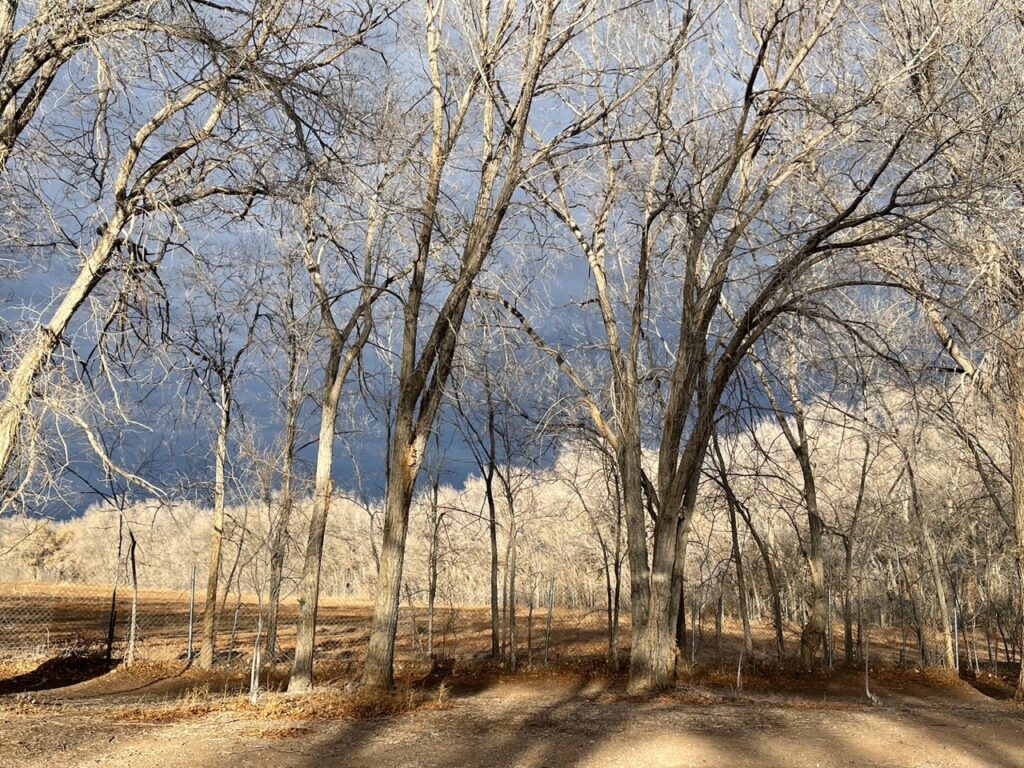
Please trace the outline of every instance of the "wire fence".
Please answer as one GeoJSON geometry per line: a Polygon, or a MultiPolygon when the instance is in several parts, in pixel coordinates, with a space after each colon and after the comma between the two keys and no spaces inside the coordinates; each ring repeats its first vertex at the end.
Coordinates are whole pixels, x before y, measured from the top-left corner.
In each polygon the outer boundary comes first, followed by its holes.
{"type": "MultiPolygon", "coordinates": [[[[201,589],[134,589],[121,583],[117,586],[66,582],[0,582],[0,658],[47,657],[72,653],[106,654],[115,659],[124,657],[131,642],[134,613],[134,659],[183,662],[198,655],[202,642],[205,595],[201,589]]],[[[487,607],[439,604],[431,608],[408,593],[400,609],[396,643],[396,663],[433,656],[461,658],[486,657],[491,649],[490,611],[487,607]]],[[[506,606],[502,623],[505,650],[513,637],[519,664],[549,656],[602,655],[607,643],[607,622],[605,610],[552,609],[553,619],[549,627],[547,604],[523,605],[517,613],[512,634],[506,606]]],[[[369,602],[323,597],[318,608],[316,651],[318,659],[359,663],[366,654],[373,608],[369,602]]],[[[258,639],[264,644],[268,607],[264,596],[229,592],[218,599],[217,664],[248,663],[258,639]]],[[[290,595],[279,604],[276,662],[289,661],[294,649],[298,604],[290,595]]]]}

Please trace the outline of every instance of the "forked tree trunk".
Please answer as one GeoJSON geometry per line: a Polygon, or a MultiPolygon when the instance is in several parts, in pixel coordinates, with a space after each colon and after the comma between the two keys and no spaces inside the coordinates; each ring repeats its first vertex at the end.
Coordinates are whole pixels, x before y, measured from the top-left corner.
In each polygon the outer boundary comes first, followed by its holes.
{"type": "Polygon", "coordinates": [[[631,693],[666,688],[670,685],[674,677],[677,651],[676,634],[676,620],[678,613],[679,592],[673,589],[676,559],[679,518],[678,512],[673,515],[663,507],[657,521],[650,578],[649,603],[646,621],[638,630],[634,630],[634,643],[630,660],[630,673],[628,689],[631,693]],[[658,526],[671,526],[672,536],[657,532],[658,526]]]}
{"type": "Polygon", "coordinates": [[[215,659],[218,612],[217,597],[222,554],[225,512],[227,444],[231,413],[231,388],[229,383],[222,383],[220,393],[220,404],[221,417],[218,431],[215,458],[214,509],[213,529],[211,535],[211,547],[205,599],[203,630],[203,640],[198,663],[202,669],[212,669],[215,659]]]}
{"type": "Polygon", "coordinates": [[[712,435],[710,409],[701,413],[679,460],[670,468],[659,468],[660,507],[655,524],[649,583],[649,608],[646,622],[638,632],[634,629],[634,645],[631,654],[628,690],[636,692],[667,688],[675,679],[678,653],[677,630],[688,536],[696,505],[700,470],[712,435]]]}

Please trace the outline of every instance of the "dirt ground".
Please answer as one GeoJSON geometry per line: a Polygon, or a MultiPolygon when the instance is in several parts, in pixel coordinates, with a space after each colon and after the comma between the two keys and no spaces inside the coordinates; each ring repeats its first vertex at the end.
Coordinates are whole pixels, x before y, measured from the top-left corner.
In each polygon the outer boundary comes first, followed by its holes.
{"type": "MultiPolygon", "coordinates": [[[[115,670],[67,687],[0,697],[0,767],[119,766],[182,768],[339,766],[382,767],[514,766],[518,768],[690,766],[1024,766],[1024,712],[1011,702],[991,698],[967,683],[939,673],[879,670],[872,687],[882,703],[871,706],[862,695],[863,678],[854,671],[836,672],[811,680],[791,674],[751,678],[740,695],[722,684],[714,673],[695,676],[672,692],[640,699],[625,696],[623,677],[562,669],[520,673],[444,670],[443,684],[424,680],[407,691],[421,697],[411,711],[383,717],[333,716],[316,705],[290,710],[302,697],[267,692],[258,708],[248,706],[242,672],[211,675],[192,669],[142,665],[132,670],[115,670]]],[[[324,684],[331,695],[348,696],[338,682],[324,684]]]]}
{"type": "MultiPolygon", "coordinates": [[[[487,612],[467,608],[452,632],[452,656],[433,662],[412,648],[411,632],[406,631],[404,655],[397,668],[399,692],[383,705],[365,701],[353,687],[361,661],[362,631],[334,632],[322,649],[317,692],[303,697],[284,694],[288,658],[264,671],[263,691],[254,706],[247,695],[248,663],[242,654],[212,674],[190,667],[176,652],[155,654],[129,669],[65,648],[58,654],[0,660],[0,768],[84,766],[179,768],[339,766],[417,768],[508,766],[517,768],[703,766],[1024,766],[1024,711],[1008,699],[1016,669],[1001,663],[999,676],[984,673],[977,679],[894,664],[898,645],[877,638],[880,666],[872,668],[871,687],[880,703],[871,705],[864,693],[863,669],[829,670],[807,677],[763,654],[744,674],[742,691],[735,690],[740,628],[727,624],[720,661],[714,637],[707,637],[703,663],[689,670],[676,690],[648,698],[627,697],[624,674],[610,675],[603,666],[601,623],[556,616],[551,666],[545,668],[537,658],[515,674],[482,660],[487,648],[487,612]]],[[[150,638],[150,648],[174,649],[181,640],[172,631],[150,638]]],[[[339,606],[334,610],[355,622],[366,609],[339,606]]],[[[758,638],[770,646],[770,629],[758,627],[758,638]]],[[[79,611],[99,611],[100,607],[81,604],[79,611]]]]}

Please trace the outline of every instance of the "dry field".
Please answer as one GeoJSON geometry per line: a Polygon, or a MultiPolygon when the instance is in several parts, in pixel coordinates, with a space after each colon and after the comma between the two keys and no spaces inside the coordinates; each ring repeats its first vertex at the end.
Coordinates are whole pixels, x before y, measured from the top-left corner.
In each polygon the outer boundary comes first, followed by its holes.
{"type": "MultiPolygon", "coordinates": [[[[705,628],[702,663],[689,670],[676,690],[652,697],[634,698],[625,695],[623,674],[609,674],[603,662],[603,616],[556,612],[549,666],[541,664],[545,617],[535,613],[532,632],[533,660],[515,673],[487,661],[487,611],[480,608],[445,609],[438,615],[438,658],[431,662],[417,645],[412,628],[426,629],[424,610],[404,612],[399,640],[398,691],[386,701],[369,700],[352,687],[365,644],[369,607],[325,601],[318,692],[306,697],[283,694],[288,660],[264,668],[264,689],[254,703],[248,693],[248,649],[255,638],[244,621],[235,627],[235,654],[214,674],[189,667],[183,657],[188,605],[175,594],[146,593],[141,603],[151,609],[142,637],[142,660],[129,669],[80,652],[96,648],[94,630],[109,618],[109,594],[69,601],[53,590],[22,587],[16,598],[10,588],[0,601],[4,619],[0,663],[0,766],[138,766],[145,768],[245,766],[551,766],[1024,766],[1024,712],[1009,700],[1010,679],[983,673],[981,681],[962,680],[939,671],[893,666],[898,639],[872,643],[883,663],[873,668],[871,685],[881,702],[872,706],[864,696],[863,670],[830,670],[810,678],[762,657],[744,673],[742,690],[736,691],[737,627],[727,623],[720,663],[712,629],[705,628]],[[35,602],[67,631],[51,632],[45,647],[23,642],[37,627],[17,624],[14,600],[35,602]]],[[[769,632],[761,627],[757,647],[767,648],[769,632]]],[[[518,626],[525,657],[526,616],[518,626]]]]}

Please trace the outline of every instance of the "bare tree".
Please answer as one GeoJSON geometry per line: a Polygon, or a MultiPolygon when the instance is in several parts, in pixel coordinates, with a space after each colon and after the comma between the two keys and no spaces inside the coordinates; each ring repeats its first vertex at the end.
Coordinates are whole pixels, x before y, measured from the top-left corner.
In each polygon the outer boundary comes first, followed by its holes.
{"type": "MultiPolygon", "coordinates": [[[[38,19],[10,32],[17,5],[5,2],[0,20],[0,63],[6,63],[2,91],[4,121],[14,120],[14,128],[4,128],[3,153],[24,127],[19,124],[48,103],[38,103],[55,79],[61,63],[93,42],[91,34],[124,34],[115,45],[91,47],[100,64],[92,71],[82,71],[83,101],[93,114],[78,115],[75,101],[55,102],[55,112],[41,128],[52,125],[57,139],[81,125],[90,139],[83,145],[69,139],[61,145],[64,152],[33,156],[42,168],[50,162],[70,178],[69,195],[80,185],[94,212],[78,234],[60,231],[61,246],[77,258],[73,283],[59,291],[53,312],[33,323],[6,378],[6,390],[0,406],[0,474],[7,489],[17,488],[9,474],[22,427],[53,354],[74,326],[80,311],[108,275],[121,271],[156,270],[150,240],[163,244],[153,250],[158,255],[185,230],[184,219],[201,205],[211,218],[227,223],[246,217],[260,199],[289,182],[287,165],[269,160],[292,148],[266,137],[280,133],[266,127],[278,117],[317,120],[308,94],[320,92],[337,70],[338,47],[324,49],[317,39],[326,10],[299,0],[282,0],[269,4],[242,5],[228,13],[241,23],[229,28],[220,23],[220,9],[113,2],[85,8],[84,26],[77,10],[66,10],[75,20],[64,32],[59,19],[41,11],[38,19]],[[148,62],[140,71],[133,62],[148,62]],[[66,102],[70,113],[60,112],[66,102]]],[[[48,198],[44,188],[38,193],[52,221],[63,218],[60,194],[48,198]]],[[[357,24],[343,51],[359,43],[366,30],[357,24]]]]}
{"type": "Polygon", "coordinates": [[[193,289],[185,298],[185,319],[178,343],[187,356],[186,369],[193,372],[203,392],[215,407],[217,415],[216,442],[214,453],[213,524],[206,586],[202,644],[199,657],[199,666],[208,670],[214,665],[218,614],[218,586],[220,578],[227,492],[227,466],[229,459],[229,437],[236,398],[236,389],[244,358],[257,339],[257,327],[264,313],[260,301],[253,302],[254,294],[265,275],[259,264],[252,273],[208,262],[191,273],[193,289]]]}
{"type": "MultiPolygon", "coordinates": [[[[369,650],[362,680],[369,689],[388,690],[392,684],[394,648],[410,502],[423,457],[449,379],[462,322],[475,283],[491,253],[517,191],[530,173],[624,101],[625,95],[602,99],[579,107],[579,116],[555,133],[532,126],[538,96],[556,85],[545,78],[559,77],[558,66],[575,37],[594,23],[598,15],[588,2],[565,8],[553,0],[546,0],[535,7],[508,0],[498,10],[485,0],[462,18],[443,4],[427,2],[424,28],[429,78],[430,109],[427,116],[429,149],[421,201],[414,221],[415,244],[410,266],[410,279],[403,289],[402,333],[395,413],[389,460],[379,586],[376,593],[369,650]],[[427,317],[427,278],[439,255],[435,236],[443,223],[442,201],[455,192],[445,188],[446,177],[455,174],[456,152],[469,142],[478,166],[462,208],[471,212],[460,228],[458,239],[445,246],[455,262],[442,268],[450,287],[432,320],[427,317]],[[454,61],[470,58],[479,64],[466,73],[454,61]],[[479,112],[479,129],[474,136],[469,119],[479,112]],[[461,22],[466,26],[448,31],[448,25],[461,22]],[[467,50],[455,53],[456,40],[467,50]]],[[[642,78],[623,89],[630,92],[640,89],[647,79],[642,78]]],[[[598,82],[600,74],[587,75],[598,82]]]]}
{"type": "MultiPolygon", "coordinates": [[[[714,8],[691,22],[731,52],[721,74],[730,81],[738,48],[743,54],[742,76],[731,90],[728,107],[703,95],[707,81],[691,76],[697,62],[679,57],[671,74],[645,94],[649,128],[643,141],[649,152],[619,153],[622,133],[615,124],[597,134],[595,162],[561,167],[538,193],[565,225],[586,258],[610,360],[611,381],[598,386],[615,397],[608,416],[565,355],[546,345],[570,379],[579,384],[589,415],[618,454],[628,520],[634,637],[629,687],[638,690],[667,685],[675,672],[677,626],[686,548],[706,452],[719,404],[747,351],[781,315],[804,312],[831,287],[821,283],[822,269],[833,254],[855,252],[910,233],[959,197],[960,189],[943,196],[925,181],[946,167],[941,150],[966,136],[959,123],[944,129],[928,116],[893,108],[893,100],[913,76],[912,64],[904,64],[895,77],[869,78],[847,89],[825,111],[836,117],[822,122],[820,108],[839,94],[818,92],[805,73],[808,66],[845,82],[849,45],[879,62],[877,70],[890,70],[886,46],[860,37],[857,17],[838,2],[824,6],[807,3],[785,11],[759,4],[733,16],[714,8]],[[656,478],[646,480],[640,463],[642,386],[656,380],[662,408],[654,435],[659,446],[656,478]],[[670,335],[665,318],[652,319],[652,306],[669,286],[683,297],[670,335]],[[855,180],[830,173],[856,143],[861,153],[855,180]],[[643,523],[643,494],[653,498],[657,516],[650,558],[643,523]],[[638,235],[628,239],[612,226],[626,205],[638,235]]],[[[943,100],[965,93],[961,82],[942,95],[943,100]]],[[[967,98],[960,109],[979,112],[985,108],[967,98]]],[[[708,71],[701,51],[701,72],[708,71]]]]}
{"type": "Polygon", "coordinates": [[[161,4],[135,0],[112,0],[91,5],[79,6],[69,3],[61,5],[27,6],[17,0],[9,0],[0,7],[0,174],[6,167],[19,138],[32,123],[39,110],[48,108],[47,96],[60,75],[74,58],[93,51],[103,67],[103,50],[119,34],[134,32],[161,23],[161,4]]]}
{"type": "Polygon", "coordinates": [[[333,465],[335,429],[343,388],[360,354],[370,338],[373,326],[372,310],[375,302],[397,276],[379,277],[381,261],[378,257],[378,233],[384,211],[380,197],[387,175],[372,196],[362,245],[361,258],[348,265],[355,277],[358,301],[346,319],[339,319],[338,310],[323,278],[322,260],[328,248],[333,245],[339,255],[345,253],[338,240],[331,240],[332,230],[328,229],[326,235],[319,233],[317,211],[309,202],[303,216],[306,239],[304,257],[321,317],[322,328],[329,340],[329,352],[324,368],[319,437],[315,473],[314,503],[299,589],[299,614],[295,658],[289,683],[289,692],[309,690],[313,684],[313,658],[324,536],[333,493],[333,465]]]}
{"type": "Polygon", "coordinates": [[[270,316],[271,325],[276,325],[277,338],[285,353],[285,376],[282,397],[284,407],[282,445],[280,453],[280,481],[279,498],[269,540],[270,564],[264,658],[273,663],[277,653],[278,615],[288,534],[295,498],[296,453],[298,448],[300,411],[307,393],[308,373],[308,326],[297,293],[297,259],[286,258],[284,265],[284,281],[282,294],[276,298],[276,309],[270,316]]]}

